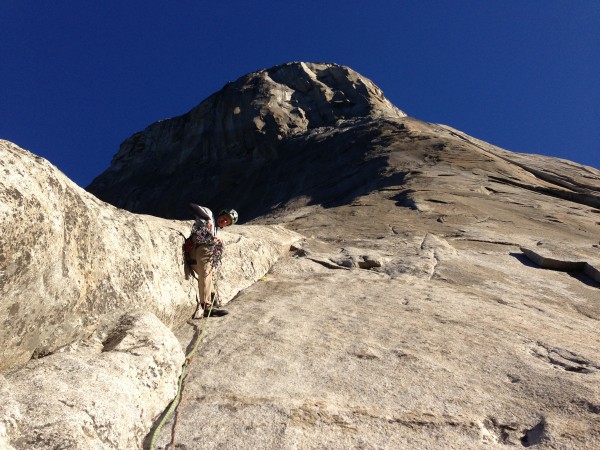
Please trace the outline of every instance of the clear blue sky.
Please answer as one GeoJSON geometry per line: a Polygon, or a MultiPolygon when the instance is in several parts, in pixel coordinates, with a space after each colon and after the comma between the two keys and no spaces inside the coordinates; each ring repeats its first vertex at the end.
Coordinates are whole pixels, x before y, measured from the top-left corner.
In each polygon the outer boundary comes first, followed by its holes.
{"type": "Polygon", "coordinates": [[[2,0],[0,7],[0,136],[50,160],[79,185],[85,186],[109,165],[122,140],[157,120],[183,114],[228,82],[249,72],[289,61],[333,62],[347,65],[375,82],[395,105],[417,119],[450,125],[476,137],[513,151],[551,155],[600,168],[600,0],[464,0],[282,1],[123,0],[81,1],[2,0]]]}

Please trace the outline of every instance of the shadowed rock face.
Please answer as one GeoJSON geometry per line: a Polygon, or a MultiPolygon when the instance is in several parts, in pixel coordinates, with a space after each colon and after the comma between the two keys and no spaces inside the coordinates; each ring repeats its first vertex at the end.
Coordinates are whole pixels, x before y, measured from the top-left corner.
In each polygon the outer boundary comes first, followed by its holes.
{"type": "MultiPolygon", "coordinates": [[[[191,199],[214,208],[229,202],[252,222],[224,234],[227,252],[222,275],[231,314],[212,323],[196,366],[187,379],[185,401],[179,408],[176,446],[212,448],[510,448],[600,448],[600,357],[599,324],[600,170],[553,158],[508,152],[446,126],[426,123],[403,115],[384,100],[377,89],[351,70],[332,65],[290,64],[245,76],[182,117],[154,124],[123,146],[110,169],[93,182],[95,186],[114,184],[128,208],[150,208],[155,214],[178,215],[169,205],[191,199]],[[196,182],[190,191],[176,175],[186,171],[196,182]],[[284,258],[276,258],[296,240],[284,258]]],[[[154,383],[153,370],[170,372],[174,359],[168,356],[172,336],[149,316],[123,311],[130,306],[149,310],[174,328],[184,350],[198,330],[166,314],[172,307],[162,301],[189,285],[168,282],[180,243],[173,228],[185,231],[190,224],[127,213],[107,206],[77,189],[29,153],[9,146],[1,158],[10,181],[2,184],[3,229],[1,267],[3,324],[16,324],[23,341],[35,341],[39,307],[51,320],[42,323],[55,334],[43,339],[61,350],[12,370],[0,382],[0,444],[29,449],[37,437],[59,442],[66,403],[71,406],[69,435],[102,439],[106,449],[140,444],[144,426],[156,419],[173,377],[166,373],[167,388],[154,398],[114,411],[121,419],[117,428],[106,414],[110,400],[94,405],[88,398],[127,382],[137,370],[143,377],[127,391],[143,393],[154,383]],[[40,395],[55,421],[45,418],[22,394],[33,389],[23,379],[32,378],[35,386],[58,379],[56,372],[95,373],[95,367],[119,373],[114,383],[97,380],[81,398],[63,390],[40,395]],[[71,300],[58,310],[77,309],[82,285],[88,294],[105,285],[99,299],[125,298],[97,320],[78,309],[81,322],[94,324],[86,336],[64,335],[68,319],[58,318],[43,304],[62,298],[58,285],[71,300]],[[158,298],[140,301],[148,282],[130,284],[131,271],[117,268],[139,264],[152,273],[158,298]],[[94,267],[75,244],[75,236],[102,260],[101,267],[94,267]],[[43,245],[29,240],[29,224],[39,219],[43,245]],[[86,240],[87,223],[100,231],[95,240],[86,240]],[[152,347],[159,348],[160,361],[146,361],[152,347]],[[29,304],[30,291],[40,292],[42,302],[29,304]],[[156,336],[146,337],[148,325],[157,329],[156,336]]],[[[168,445],[174,429],[170,421],[159,438],[160,449],[168,445]]],[[[10,348],[22,349],[17,339],[10,348]]],[[[190,304],[183,296],[175,303],[190,304]]]]}
{"type": "MultiPolygon", "coordinates": [[[[372,82],[346,67],[330,64],[290,63],[247,75],[228,85],[185,115],[156,123],[123,142],[109,169],[94,180],[87,189],[101,199],[127,210],[174,218],[188,217],[183,206],[189,201],[217,205],[237,205],[244,220],[266,212],[275,205],[292,197],[319,195],[344,201],[344,193],[321,185],[331,181],[332,172],[339,171],[341,164],[360,166],[370,141],[378,135],[377,128],[367,123],[369,119],[386,117],[400,118],[406,115],[392,105],[372,82]],[[181,205],[172,200],[176,198],[182,201],[181,205]],[[247,194],[251,185],[252,195],[247,194]]],[[[367,169],[376,177],[379,166],[375,164],[367,169]]],[[[356,182],[349,189],[357,189],[356,182]]]]}
{"type": "Polygon", "coordinates": [[[107,202],[131,211],[173,218],[188,217],[184,205],[191,201],[218,206],[236,205],[244,221],[263,215],[287,203],[333,206],[347,203],[355,197],[392,184],[398,185],[408,173],[415,180],[425,160],[429,168],[437,162],[459,162],[452,170],[480,170],[479,178],[543,193],[600,208],[596,171],[566,161],[529,155],[519,155],[497,148],[445,126],[424,123],[408,117],[389,102],[372,82],[348,68],[332,64],[291,63],[249,74],[228,85],[185,115],[155,123],[124,142],[108,169],[91,183],[88,190],[107,202]]]}

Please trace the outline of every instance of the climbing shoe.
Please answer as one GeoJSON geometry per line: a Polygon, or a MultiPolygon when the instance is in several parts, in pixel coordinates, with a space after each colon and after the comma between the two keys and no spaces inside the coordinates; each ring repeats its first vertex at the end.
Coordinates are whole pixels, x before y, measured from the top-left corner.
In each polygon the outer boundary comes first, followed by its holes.
{"type": "Polygon", "coordinates": [[[208,317],[210,314],[210,317],[220,317],[224,316],[228,314],[228,310],[213,308],[211,312],[209,309],[205,310],[204,311],[204,317],[208,317]]]}

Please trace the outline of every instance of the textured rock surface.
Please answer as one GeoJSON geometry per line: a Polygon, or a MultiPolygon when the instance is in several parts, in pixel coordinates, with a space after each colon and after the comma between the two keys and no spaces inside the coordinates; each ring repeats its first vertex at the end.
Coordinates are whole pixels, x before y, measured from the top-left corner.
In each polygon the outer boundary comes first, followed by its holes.
{"type": "MultiPolygon", "coordinates": [[[[597,217],[593,208],[520,189],[509,192],[519,206],[494,195],[455,195],[462,189],[468,191],[470,184],[456,179],[452,204],[419,199],[435,199],[445,191],[428,182],[428,193],[414,196],[416,209],[398,206],[396,192],[385,190],[355,199],[352,205],[329,208],[316,207],[276,218],[307,237],[304,243],[272,268],[265,280],[244,291],[229,307],[230,315],[211,326],[196,369],[190,374],[178,418],[177,444],[192,448],[448,448],[464,449],[528,447],[594,449],[600,447],[600,284],[581,274],[542,269],[523,255],[519,245],[535,245],[533,240],[545,235],[580,248],[596,249],[597,217]],[[353,262],[376,259],[382,265],[363,270],[353,262]],[[544,220],[550,214],[562,223],[544,220]]],[[[184,346],[191,340],[191,328],[178,333],[184,346]]],[[[162,438],[163,449],[172,436],[167,431],[162,438]]]]}
{"type": "MultiPolygon", "coordinates": [[[[305,236],[305,241],[271,269],[266,279],[243,291],[230,305],[231,315],[212,323],[196,367],[188,379],[185,401],[179,410],[177,444],[189,448],[521,448],[600,448],[600,288],[599,284],[583,272],[546,270],[524,254],[527,248],[546,258],[569,251],[591,263],[597,261],[600,230],[600,170],[553,158],[510,153],[446,126],[425,123],[412,118],[383,116],[349,120],[283,139],[277,149],[286,164],[271,160],[268,177],[277,174],[276,194],[264,194],[262,178],[256,182],[258,197],[252,207],[264,213],[254,223],[281,223],[305,236]]],[[[183,346],[189,343],[193,330],[182,328],[178,333],[183,346]]],[[[172,437],[169,429],[161,439],[163,449],[172,437]]]]}
{"type": "MultiPolygon", "coordinates": [[[[102,314],[139,308],[153,312],[169,327],[181,325],[193,314],[196,304],[194,279],[185,280],[181,251],[182,238],[180,232],[189,233],[191,222],[177,222],[146,216],[138,216],[103,203],[74,184],[48,162],[6,141],[0,141],[0,163],[3,175],[0,185],[0,340],[3,344],[0,353],[0,369],[14,367],[27,361],[32,357],[42,357],[75,340],[90,335],[102,314]]],[[[227,249],[221,274],[225,280],[221,294],[225,303],[239,291],[263,275],[282,252],[286,252],[295,238],[293,233],[280,227],[251,227],[233,227],[231,232],[222,234],[227,249]]]]}
{"type": "MultiPolygon", "coordinates": [[[[263,116],[271,118],[256,146],[261,149],[245,158],[249,136],[221,123],[183,126],[188,116],[155,124],[138,137],[151,136],[152,145],[125,144],[105,179],[127,190],[126,201],[139,211],[135,191],[145,190],[143,171],[188,161],[172,174],[190,167],[186,149],[204,148],[194,127],[206,126],[204,138],[213,140],[201,169],[215,176],[210,185],[226,191],[222,202],[241,206],[256,217],[252,226],[236,227],[227,236],[230,266],[224,268],[224,275],[246,287],[228,304],[229,316],[209,320],[206,336],[188,376],[184,401],[178,411],[177,448],[484,448],[600,449],[600,284],[582,271],[545,270],[543,260],[584,261],[595,268],[600,244],[600,171],[563,160],[510,153],[445,126],[425,123],[396,112],[377,114],[374,110],[397,111],[371,97],[364,104],[374,105],[363,117],[345,116],[311,129],[290,109],[264,99],[277,98],[281,82],[272,77],[277,70],[299,71],[303,66],[292,64],[244,77],[194,110],[208,121],[224,116],[210,108],[229,89],[237,96],[247,84],[247,103],[261,107],[263,116]],[[250,283],[267,268],[258,256],[269,247],[254,241],[253,233],[270,224],[282,224],[304,237],[258,283],[250,283]],[[266,90],[253,90],[253,79],[263,79],[266,90]],[[213,129],[227,130],[222,135],[211,134],[213,129]],[[177,139],[193,144],[177,146],[177,139]],[[161,148],[170,152],[165,160],[161,148]]],[[[0,435],[13,432],[19,420],[19,404],[12,396],[1,404],[0,435]]],[[[185,349],[198,329],[184,323],[175,331],[185,349]]],[[[268,239],[279,250],[291,241],[276,227],[268,239]]],[[[159,448],[170,448],[173,421],[163,428],[159,448]]],[[[224,103],[222,110],[236,112],[236,105],[224,103]]],[[[0,393],[11,392],[5,381],[0,393]]]]}
{"type": "MultiPolygon", "coordinates": [[[[191,222],[177,222],[132,214],[103,203],[75,185],[46,161],[6,141],[0,141],[0,159],[4,176],[0,184],[0,273],[1,369],[9,371],[0,377],[0,448],[32,449],[61,448],[139,448],[152,423],[174,396],[176,383],[184,358],[175,336],[154,314],[170,327],[182,326],[196,308],[194,278],[186,280],[182,263],[180,232],[188,232],[191,222]],[[146,311],[128,314],[133,307],[146,311]]],[[[219,276],[220,297],[225,304],[239,292],[264,275],[270,267],[298,238],[295,233],[281,227],[243,226],[222,234],[226,250],[219,276]]]]}
{"type": "MultiPolygon", "coordinates": [[[[175,218],[186,218],[185,201],[197,200],[204,204],[238,205],[243,219],[266,212],[274,205],[299,195],[332,197],[328,183],[336,181],[332,174],[339,170],[341,162],[356,171],[365,146],[373,133],[362,123],[368,118],[398,118],[406,116],[388,101],[377,86],[351,69],[333,64],[291,63],[247,75],[228,85],[185,115],[156,123],[127,139],[113,159],[110,168],[92,182],[88,190],[108,202],[131,211],[175,218]],[[366,136],[346,136],[348,127],[361,127],[361,122],[366,136]],[[341,161],[337,152],[332,151],[332,139],[345,148],[347,154],[341,161]],[[171,198],[182,198],[182,205],[174,204],[171,198]]],[[[370,164],[376,173],[377,165],[370,164]]],[[[356,187],[351,182],[347,189],[356,187]]]]}
{"type": "Polygon", "coordinates": [[[600,243],[579,249],[574,246],[560,242],[556,243],[539,241],[535,247],[521,247],[521,251],[533,262],[542,267],[549,269],[575,273],[579,272],[584,274],[595,281],[600,283],[600,243]]]}
{"type": "Polygon", "coordinates": [[[154,418],[161,413],[165,405],[176,395],[178,378],[184,355],[174,334],[151,313],[138,311],[103,320],[95,332],[88,338],[65,347],[45,358],[31,361],[23,367],[5,374],[2,402],[7,410],[0,419],[5,422],[4,437],[0,428],[0,448],[41,449],[67,448],[72,449],[127,449],[140,448],[144,437],[154,418]]]}

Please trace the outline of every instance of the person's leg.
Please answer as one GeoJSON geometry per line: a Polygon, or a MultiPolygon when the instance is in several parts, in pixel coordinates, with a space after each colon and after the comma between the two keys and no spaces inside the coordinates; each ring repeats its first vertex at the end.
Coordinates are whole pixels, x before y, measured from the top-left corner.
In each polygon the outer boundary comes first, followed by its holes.
{"type": "Polygon", "coordinates": [[[200,245],[194,250],[194,254],[197,264],[192,267],[198,276],[199,296],[199,300],[201,308],[194,313],[194,318],[199,318],[203,311],[205,317],[209,315],[209,311],[211,311],[210,315],[214,317],[218,317],[227,315],[228,311],[215,305],[211,305],[212,302],[213,279],[215,272],[212,263],[213,249],[209,247],[200,245]]]}
{"type": "Polygon", "coordinates": [[[204,264],[203,270],[204,274],[203,304],[203,310],[209,310],[212,305],[212,295],[211,297],[213,286],[213,269],[212,262],[210,256],[209,256],[204,264]]]}
{"type": "Polygon", "coordinates": [[[196,265],[191,265],[198,278],[199,301],[203,309],[210,308],[211,298],[211,293],[213,281],[213,270],[211,262],[211,253],[210,249],[203,245],[198,245],[193,251],[193,257],[196,261],[196,265]]]}

